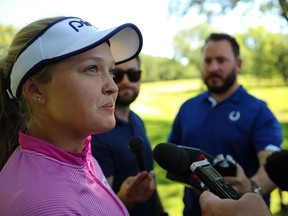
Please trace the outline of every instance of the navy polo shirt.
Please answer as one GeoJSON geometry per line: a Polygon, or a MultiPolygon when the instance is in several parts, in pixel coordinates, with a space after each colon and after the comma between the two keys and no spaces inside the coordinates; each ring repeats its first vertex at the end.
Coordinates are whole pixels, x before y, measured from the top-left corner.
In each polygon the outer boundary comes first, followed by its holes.
{"type": "MultiPolygon", "coordinates": [[[[144,123],[137,114],[130,110],[129,117],[129,122],[126,122],[116,117],[116,126],[111,130],[105,133],[94,135],[92,135],[92,153],[93,155],[99,163],[106,177],[114,176],[113,189],[117,194],[123,181],[128,177],[137,175],[138,171],[137,161],[133,152],[129,149],[128,144],[131,137],[136,135],[141,137],[144,143],[142,151],[147,172],[153,169],[153,155],[151,146],[146,134],[144,123]]],[[[141,203],[134,205],[133,209],[130,213],[130,215],[144,216],[151,215],[155,212],[156,204],[156,192],[152,197],[144,203],[141,203]]]]}
{"type": "MultiPolygon", "coordinates": [[[[283,138],[280,124],[267,106],[265,102],[250,95],[241,85],[231,97],[220,103],[216,103],[210,96],[209,92],[205,92],[195,97],[188,100],[182,104],[173,124],[171,132],[167,142],[191,147],[198,148],[213,156],[220,154],[230,154],[243,168],[248,177],[253,176],[259,168],[257,153],[262,150],[270,150],[280,149],[283,138]]],[[[191,189],[185,188],[184,199],[185,208],[184,215],[201,215],[198,197],[191,189]]],[[[269,203],[269,197],[265,200],[269,203]]]]}

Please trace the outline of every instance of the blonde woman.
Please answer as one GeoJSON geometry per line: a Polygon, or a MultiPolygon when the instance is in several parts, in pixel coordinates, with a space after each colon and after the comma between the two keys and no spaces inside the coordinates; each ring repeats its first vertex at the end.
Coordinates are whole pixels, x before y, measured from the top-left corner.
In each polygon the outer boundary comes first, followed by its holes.
{"type": "Polygon", "coordinates": [[[113,79],[115,64],[125,62],[138,55],[142,47],[142,36],[138,28],[132,24],[126,24],[103,31],[99,30],[88,22],[76,17],[54,17],[36,21],[23,28],[15,37],[6,56],[1,59],[0,67],[1,83],[0,125],[1,129],[0,141],[1,145],[0,166],[0,215],[128,215],[128,211],[109,186],[97,162],[91,155],[90,134],[101,133],[113,128],[115,124],[114,111],[118,88],[113,79]]]}

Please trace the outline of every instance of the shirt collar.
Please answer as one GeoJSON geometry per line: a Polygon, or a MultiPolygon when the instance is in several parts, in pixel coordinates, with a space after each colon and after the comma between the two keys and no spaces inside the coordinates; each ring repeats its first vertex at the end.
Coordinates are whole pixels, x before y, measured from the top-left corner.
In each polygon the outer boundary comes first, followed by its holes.
{"type": "Polygon", "coordinates": [[[85,141],[84,146],[82,152],[71,152],[63,150],[54,145],[47,142],[38,138],[31,136],[27,134],[23,133],[23,131],[19,131],[19,138],[18,140],[21,147],[23,149],[32,151],[46,155],[62,162],[77,165],[82,165],[86,162],[86,158],[90,157],[91,155],[91,135],[90,137],[89,135],[85,141]]]}
{"type": "Polygon", "coordinates": [[[246,93],[246,91],[242,85],[239,86],[239,87],[230,97],[223,101],[219,103],[212,97],[209,91],[205,92],[203,95],[205,100],[209,102],[210,103],[212,107],[214,107],[221,103],[223,103],[227,101],[233,102],[235,103],[239,103],[241,100],[241,96],[246,93]]]}

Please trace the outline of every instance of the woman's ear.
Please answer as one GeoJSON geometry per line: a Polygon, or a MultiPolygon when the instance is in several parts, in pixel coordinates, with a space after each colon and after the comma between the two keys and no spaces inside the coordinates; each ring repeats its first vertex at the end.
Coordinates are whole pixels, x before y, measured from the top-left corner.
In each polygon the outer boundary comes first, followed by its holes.
{"type": "Polygon", "coordinates": [[[30,78],[23,84],[22,89],[22,94],[29,100],[35,103],[42,104],[44,104],[46,102],[45,98],[42,93],[37,82],[34,80],[30,78]]]}

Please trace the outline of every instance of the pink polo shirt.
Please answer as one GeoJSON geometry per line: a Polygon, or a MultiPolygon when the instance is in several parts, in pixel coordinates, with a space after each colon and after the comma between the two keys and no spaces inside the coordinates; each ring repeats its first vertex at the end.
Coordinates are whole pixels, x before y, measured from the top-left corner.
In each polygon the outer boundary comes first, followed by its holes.
{"type": "Polygon", "coordinates": [[[0,215],[3,216],[29,216],[35,216],[39,215],[44,216],[84,215],[115,216],[129,215],[128,211],[109,186],[97,161],[91,155],[91,150],[90,137],[87,138],[83,151],[78,153],[64,151],[51,144],[20,132],[19,133],[19,146],[11,156],[0,173],[0,215]]]}

